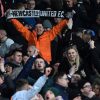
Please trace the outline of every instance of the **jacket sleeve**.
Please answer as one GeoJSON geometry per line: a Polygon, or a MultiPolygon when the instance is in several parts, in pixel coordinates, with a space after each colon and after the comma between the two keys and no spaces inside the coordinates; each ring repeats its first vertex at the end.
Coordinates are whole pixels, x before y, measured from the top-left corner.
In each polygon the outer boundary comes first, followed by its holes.
{"type": "Polygon", "coordinates": [[[61,31],[64,27],[65,26],[66,26],[68,21],[67,20],[63,20],[60,22],[49,31],[48,30],[50,37],[51,42],[53,39],[54,41],[54,39],[61,31]]]}
{"type": "Polygon", "coordinates": [[[44,75],[40,77],[33,86],[31,90],[30,88],[27,92],[27,99],[29,100],[34,96],[39,93],[43,86],[45,85],[47,79],[48,78],[44,75]]]}
{"type": "Polygon", "coordinates": [[[89,100],[100,100],[100,98],[96,96],[94,96],[89,100]]]}
{"type": "MultiPolygon", "coordinates": [[[[11,22],[14,26],[22,35],[29,43],[32,41],[34,42],[34,33],[33,35],[31,31],[30,31],[25,27],[16,19],[11,19],[11,22]]],[[[34,43],[33,42],[33,44],[34,44],[34,43]]]]}
{"type": "Polygon", "coordinates": [[[100,60],[98,54],[97,54],[95,49],[92,49],[91,52],[91,58],[94,65],[94,66],[99,73],[100,73],[100,60]]]}
{"type": "Polygon", "coordinates": [[[34,57],[30,57],[29,59],[24,66],[22,70],[17,77],[16,80],[23,78],[27,78],[32,68],[33,63],[35,59],[34,57]]]}
{"type": "Polygon", "coordinates": [[[2,96],[9,98],[10,97],[11,97],[15,90],[15,86],[11,78],[9,77],[11,76],[5,75],[5,81],[3,87],[0,91],[3,91],[1,92],[2,96]]]}

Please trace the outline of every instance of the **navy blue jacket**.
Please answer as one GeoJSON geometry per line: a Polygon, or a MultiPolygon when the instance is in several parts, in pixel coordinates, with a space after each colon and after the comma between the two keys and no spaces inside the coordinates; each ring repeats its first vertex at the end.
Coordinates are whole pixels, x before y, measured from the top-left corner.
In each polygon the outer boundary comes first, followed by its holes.
{"type": "Polygon", "coordinates": [[[54,87],[57,88],[61,95],[64,100],[69,100],[69,96],[68,89],[64,87],[62,87],[62,86],[58,84],[54,84],[54,87]]]}
{"type": "Polygon", "coordinates": [[[17,78],[14,80],[17,80],[23,78],[27,78],[32,68],[33,62],[35,61],[35,57],[30,57],[24,66],[22,70],[19,74],[17,78]]]}

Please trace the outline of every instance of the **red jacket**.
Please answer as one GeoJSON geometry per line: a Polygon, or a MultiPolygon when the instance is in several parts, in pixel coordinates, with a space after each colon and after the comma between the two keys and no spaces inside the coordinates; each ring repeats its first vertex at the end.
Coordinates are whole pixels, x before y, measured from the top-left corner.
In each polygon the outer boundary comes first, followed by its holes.
{"type": "Polygon", "coordinates": [[[21,33],[25,38],[28,42],[29,44],[33,44],[34,45],[39,49],[41,57],[42,56],[49,64],[52,59],[51,56],[51,41],[55,39],[54,38],[58,35],[56,34],[59,34],[63,27],[66,26],[66,25],[68,21],[67,20],[63,20],[55,26],[50,30],[45,32],[38,38],[37,39],[37,35],[35,31],[32,32],[30,31],[26,28],[16,19],[11,19],[11,21],[18,31],[21,32],[21,33]]]}

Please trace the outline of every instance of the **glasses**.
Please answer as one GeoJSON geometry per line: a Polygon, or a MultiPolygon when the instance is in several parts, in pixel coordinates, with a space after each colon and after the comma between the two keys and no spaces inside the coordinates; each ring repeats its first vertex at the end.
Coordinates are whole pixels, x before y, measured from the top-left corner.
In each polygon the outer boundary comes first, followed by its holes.
{"type": "Polygon", "coordinates": [[[93,86],[89,85],[85,85],[85,86],[82,87],[84,88],[91,88],[93,86]]]}

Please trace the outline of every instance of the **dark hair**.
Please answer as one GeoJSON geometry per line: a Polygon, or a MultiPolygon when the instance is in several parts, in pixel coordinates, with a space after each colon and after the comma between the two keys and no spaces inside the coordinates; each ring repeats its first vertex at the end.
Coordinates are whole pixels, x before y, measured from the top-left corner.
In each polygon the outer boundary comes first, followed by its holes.
{"type": "Polygon", "coordinates": [[[15,49],[12,51],[12,55],[16,53],[16,52],[20,52],[23,53],[21,49],[15,49]]]}
{"type": "Polygon", "coordinates": [[[13,68],[19,67],[19,66],[11,62],[6,62],[5,65],[6,68],[7,66],[7,65],[13,68]]]}
{"type": "Polygon", "coordinates": [[[38,59],[43,59],[45,64],[45,67],[48,67],[49,65],[46,60],[39,55],[38,55],[35,60],[36,61],[38,59]]]}
{"type": "Polygon", "coordinates": [[[16,88],[17,90],[21,90],[22,89],[24,85],[28,84],[28,81],[24,79],[20,79],[16,81],[16,88]]]}
{"type": "Polygon", "coordinates": [[[81,92],[77,89],[78,90],[72,90],[69,96],[70,100],[72,100],[76,97],[81,96],[81,92]]]}
{"type": "Polygon", "coordinates": [[[37,19],[36,20],[36,25],[35,26],[38,24],[42,24],[43,26],[43,21],[39,18],[37,19]]]}
{"type": "Polygon", "coordinates": [[[18,2],[20,3],[16,3],[16,6],[15,4],[14,9],[20,9],[21,7],[25,7],[24,4],[25,3],[18,2]]]}
{"type": "Polygon", "coordinates": [[[16,53],[16,52],[20,52],[23,53],[21,49],[16,49],[9,51],[5,56],[5,57],[9,57],[16,53]]]}
{"type": "Polygon", "coordinates": [[[64,74],[65,74],[67,73],[60,71],[62,72],[57,72],[54,78],[54,81],[57,82],[58,78],[60,78],[64,76],[64,74]]]}
{"type": "Polygon", "coordinates": [[[89,81],[85,79],[80,79],[82,80],[78,81],[78,85],[79,89],[82,89],[85,84],[89,82],[90,83],[89,81]]]}

